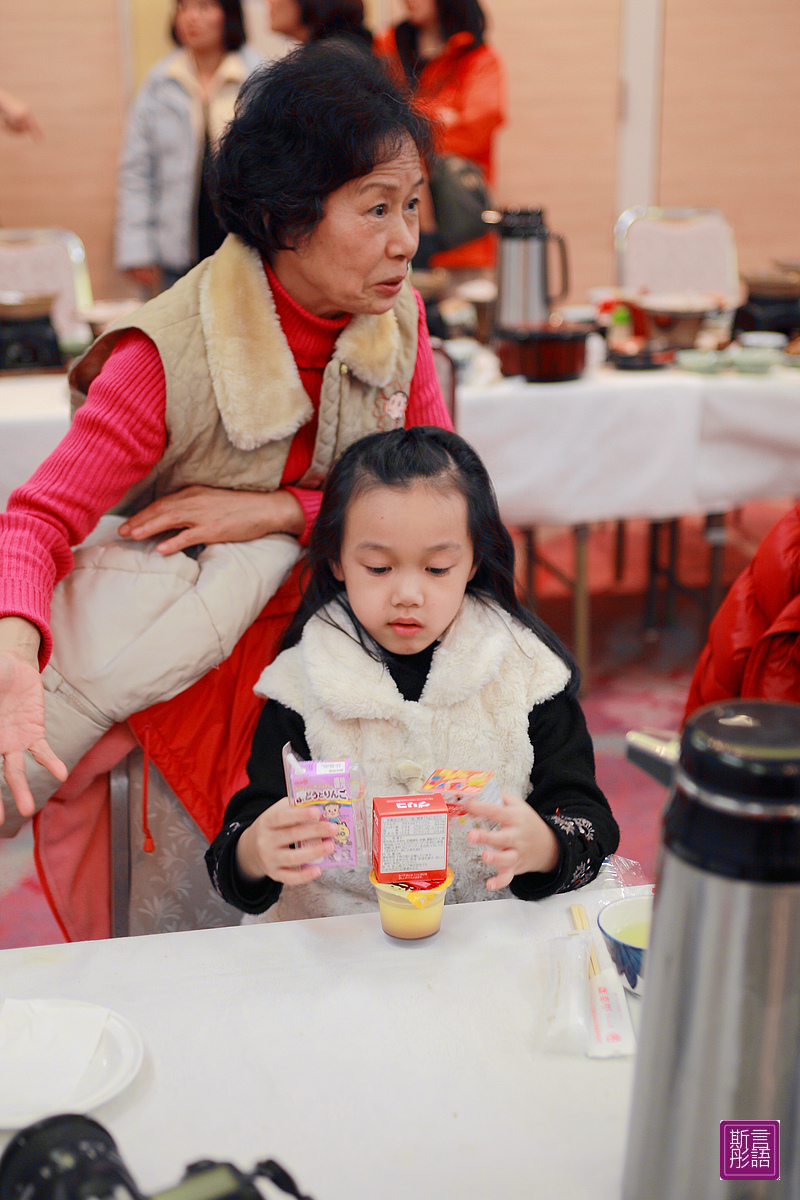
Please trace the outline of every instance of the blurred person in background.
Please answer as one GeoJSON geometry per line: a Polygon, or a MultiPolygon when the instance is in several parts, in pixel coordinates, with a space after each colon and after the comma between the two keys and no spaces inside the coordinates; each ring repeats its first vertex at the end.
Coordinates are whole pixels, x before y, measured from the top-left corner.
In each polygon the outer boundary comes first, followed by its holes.
{"type": "Polygon", "coordinates": [[[0,89],[0,120],[4,128],[11,133],[28,133],[36,139],[43,137],[42,131],[35,117],[26,103],[20,100],[7,91],[0,89]]]}
{"type": "Polygon", "coordinates": [[[328,37],[348,37],[364,43],[369,47],[372,43],[372,35],[364,23],[364,8],[362,0],[267,0],[268,12],[271,30],[304,43],[318,41],[328,37]]]}
{"type": "MultiPolygon", "coordinates": [[[[493,137],[506,118],[506,85],[504,68],[499,55],[485,40],[486,17],[478,0],[404,0],[407,19],[375,36],[374,51],[385,58],[393,75],[409,86],[427,117],[437,124],[436,149],[440,156],[456,156],[478,165],[488,185],[494,182],[493,137]]],[[[460,269],[493,267],[495,259],[495,237],[491,233],[449,251],[434,253],[429,265],[460,269]]],[[[415,260],[415,265],[427,265],[425,260],[436,247],[433,205],[421,211],[420,257],[415,260]]]]}
{"type": "Polygon", "coordinates": [[[177,0],[171,34],[179,48],[162,59],[148,74],[132,106],[120,159],[115,263],[151,295],[166,288],[221,246],[224,234],[214,214],[206,186],[206,165],[210,154],[233,115],[234,104],[242,83],[261,60],[257,52],[246,45],[241,0],[177,0]]]}

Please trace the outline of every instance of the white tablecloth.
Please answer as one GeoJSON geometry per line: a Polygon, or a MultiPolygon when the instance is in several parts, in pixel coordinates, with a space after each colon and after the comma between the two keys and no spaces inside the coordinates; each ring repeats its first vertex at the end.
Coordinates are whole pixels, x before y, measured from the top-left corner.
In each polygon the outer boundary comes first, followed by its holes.
{"type": "Polygon", "coordinates": [[[555,384],[528,384],[522,379],[508,379],[491,386],[459,387],[457,399],[457,428],[482,456],[493,479],[504,520],[517,525],[572,525],[619,518],[665,519],[686,513],[725,511],[748,500],[800,493],[800,371],[784,367],[760,377],[724,373],[710,377],[674,370],[628,373],[602,367],[578,381],[555,384]]]}
{"type": "Polygon", "coordinates": [[[633,1059],[602,1060],[541,1054],[534,1039],[548,964],[546,940],[571,931],[568,903],[582,899],[593,921],[603,893],[588,890],[531,904],[513,900],[446,906],[439,934],[418,943],[400,943],[383,935],[377,914],[2,951],[0,965],[3,995],[23,999],[44,996],[89,1000],[108,1006],[133,1023],[146,1044],[143,1069],[126,1090],[93,1114],[111,1131],[142,1190],[148,1193],[175,1182],[187,1162],[201,1158],[223,1158],[249,1170],[257,1160],[275,1156],[316,1200],[472,1200],[524,1196],[528,1200],[619,1200],[633,1059]]]}
{"type": "Polygon", "coordinates": [[[0,377],[0,509],[5,508],[10,491],[26,481],[46,456],[52,451],[67,431],[69,423],[69,393],[65,375],[55,374],[24,376],[9,375],[0,377]]]}

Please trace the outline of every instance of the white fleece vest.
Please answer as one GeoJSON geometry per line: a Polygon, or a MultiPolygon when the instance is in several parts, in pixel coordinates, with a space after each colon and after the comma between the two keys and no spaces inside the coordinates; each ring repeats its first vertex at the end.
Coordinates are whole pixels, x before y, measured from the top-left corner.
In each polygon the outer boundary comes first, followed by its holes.
{"type": "MultiPolygon", "coordinates": [[[[69,375],[74,405],[80,405],[123,331],[138,327],[154,342],[163,363],[166,382],[167,447],[160,461],[124,498],[117,511],[130,515],[160,496],[194,484],[267,492],[279,488],[293,436],[312,417],[313,409],[275,311],[274,301],[259,254],[230,234],[220,248],[167,291],[111,327],[74,365],[69,375]]],[[[357,315],[343,328],[323,376],[316,441],[309,469],[297,483],[306,488],[320,488],[343,449],[368,433],[396,428],[403,423],[403,415],[390,400],[399,395],[407,399],[417,357],[418,311],[413,291],[406,280],[393,309],[380,315],[357,315]]]]}
{"type": "MultiPolygon", "coordinates": [[[[357,758],[365,768],[369,796],[413,794],[436,767],[493,770],[500,789],[527,796],[534,753],[528,734],[530,709],[562,691],[569,680],[569,667],[533,633],[498,608],[468,597],[434,653],[431,668],[419,702],[404,701],[386,667],[370,658],[343,630],[353,628],[338,604],[327,610],[344,629],[334,628],[318,615],[307,623],[300,643],[280,655],[260,676],[255,693],[275,699],[304,717],[308,746],[315,759],[357,758]]],[[[266,920],[291,919],[373,909],[377,904],[365,869],[327,871],[311,885],[284,890],[278,903],[264,915],[266,920]]],[[[489,892],[484,885],[491,871],[480,861],[480,850],[470,845],[458,821],[451,821],[449,861],[455,876],[447,901],[480,900],[508,896],[509,891],[489,892]]]]}

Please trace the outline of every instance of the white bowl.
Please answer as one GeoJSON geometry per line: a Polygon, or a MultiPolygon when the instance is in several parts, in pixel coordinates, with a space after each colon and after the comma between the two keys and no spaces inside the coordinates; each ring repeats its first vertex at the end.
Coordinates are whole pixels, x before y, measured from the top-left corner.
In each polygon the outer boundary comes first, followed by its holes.
{"type": "Polygon", "coordinates": [[[612,960],[627,989],[637,995],[642,995],[644,988],[646,949],[652,918],[653,894],[644,896],[628,897],[611,903],[600,910],[597,921],[612,960]]]}
{"type": "Polygon", "coordinates": [[[738,340],[742,347],[770,350],[782,350],[789,340],[783,333],[769,331],[750,331],[738,333],[738,340]]]}

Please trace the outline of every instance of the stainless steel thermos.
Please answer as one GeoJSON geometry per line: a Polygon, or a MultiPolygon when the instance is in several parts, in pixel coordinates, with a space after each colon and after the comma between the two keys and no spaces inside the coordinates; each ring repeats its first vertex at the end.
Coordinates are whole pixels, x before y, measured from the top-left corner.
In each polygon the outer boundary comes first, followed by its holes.
{"type": "Polygon", "coordinates": [[[648,948],[622,1200],[797,1200],[800,1195],[800,706],[759,701],[736,701],[703,708],[686,724],[664,814],[653,924],[648,948]]]}
{"type": "Polygon", "coordinates": [[[569,289],[567,256],[564,238],[546,228],[543,210],[536,208],[510,208],[494,215],[499,238],[497,267],[498,275],[498,293],[495,323],[498,330],[506,332],[520,331],[548,320],[552,306],[565,298],[569,289]],[[550,293],[548,281],[547,241],[554,241],[559,247],[561,271],[561,289],[556,293],[550,293]]]}

